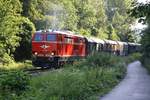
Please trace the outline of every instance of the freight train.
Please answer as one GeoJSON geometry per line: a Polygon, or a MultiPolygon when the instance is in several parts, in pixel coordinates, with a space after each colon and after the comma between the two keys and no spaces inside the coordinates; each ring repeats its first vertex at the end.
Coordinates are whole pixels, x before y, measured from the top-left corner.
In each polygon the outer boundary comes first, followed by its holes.
{"type": "Polygon", "coordinates": [[[33,64],[35,66],[48,67],[52,67],[62,65],[67,62],[72,62],[76,59],[85,58],[86,56],[91,54],[95,52],[108,52],[116,55],[125,56],[129,54],[134,52],[138,52],[140,49],[141,44],[125,42],[108,40],[103,40],[93,37],[87,37],[79,35],[74,34],[73,32],[67,31],[37,31],[32,37],[32,46],[33,64]]]}

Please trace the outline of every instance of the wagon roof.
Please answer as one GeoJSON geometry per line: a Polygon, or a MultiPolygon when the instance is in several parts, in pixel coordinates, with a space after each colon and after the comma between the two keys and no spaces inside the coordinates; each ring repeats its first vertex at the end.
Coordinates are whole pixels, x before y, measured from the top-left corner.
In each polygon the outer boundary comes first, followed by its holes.
{"type": "Polygon", "coordinates": [[[136,45],[136,43],[134,43],[128,42],[129,45],[136,45]]]}
{"type": "Polygon", "coordinates": [[[141,44],[137,43],[132,43],[130,42],[127,44],[132,45],[136,45],[141,46],[141,44]]]}
{"type": "Polygon", "coordinates": [[[86,37],[86,38],[89,42],[98,43],[104,44],[105,43],[104,40],[98,38],[92,37],[86,37]]]}
{"type": "Polygon", "coordinates": [[[127,42],[117,41],[118,44],[123,45],[128,45],[128,43],[127,42]]]}
{"type": "Polygon", "coordinates": [[[112,40],[103,40],[107,43],[113,44],[117,44],[117,42],[112,40]]]}

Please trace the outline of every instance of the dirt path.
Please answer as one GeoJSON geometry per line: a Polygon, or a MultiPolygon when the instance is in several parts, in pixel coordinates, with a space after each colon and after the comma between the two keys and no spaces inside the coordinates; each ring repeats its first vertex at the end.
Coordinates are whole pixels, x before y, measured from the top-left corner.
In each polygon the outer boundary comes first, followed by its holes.
{"type": "Polygon", "coordinates": [[[150,74],[149,76],[145,68],[140,65],[142,64],[138,61],[136,61],[128,65],[127,70],[127,74],[124,80],[118,85],[108,94],[101,98],[99,99],[102,100],[150,100],[150,74]]]}

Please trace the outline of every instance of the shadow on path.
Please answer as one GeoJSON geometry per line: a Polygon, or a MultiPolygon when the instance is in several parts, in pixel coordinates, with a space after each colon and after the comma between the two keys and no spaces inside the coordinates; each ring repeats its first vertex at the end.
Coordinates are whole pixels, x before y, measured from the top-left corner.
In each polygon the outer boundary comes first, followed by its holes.
{"type": "Polygon", "coordinates": [[[126,77],[122,80],[120,84],[115,87],[110,93],[99,99],[102,100],[150,100],[150,76],[144,67],[142,67],[140,62],[138,61],[136,61],[128,65],[127,69],[127,73],[126,77]]]}

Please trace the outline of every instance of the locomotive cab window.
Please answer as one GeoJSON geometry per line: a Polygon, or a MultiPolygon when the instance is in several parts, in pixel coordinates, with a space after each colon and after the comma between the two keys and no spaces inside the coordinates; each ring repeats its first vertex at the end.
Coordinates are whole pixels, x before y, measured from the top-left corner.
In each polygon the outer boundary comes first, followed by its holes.
{"type": "Polygon", "coordinates": [[[75,42],[78,43],[84,43],[85,42],[84,39],[80,38],[76,38],[75,42]]]}
{"type": "Polygon", "coordinates": [[[58,37],[57,35],[58,41],[62,41],[62,35],[58,35],[58,37]]]}
{"type": "Polygon", "coordinates": [[[34,38],[34,41],[42,41],[43,39],[43,35],[41,34],[36,34],[34,38]]]}
{"type": "Polygon", "coordinates": [[[65,42],[68,43],[73,43],[73,39],[69,37],[65,37],[65,42]]]}
{"type": "Polygon", "coordinates": [[[48,34],[46,40],[49,41],[56,41],[56,34],[48,34]]]}

